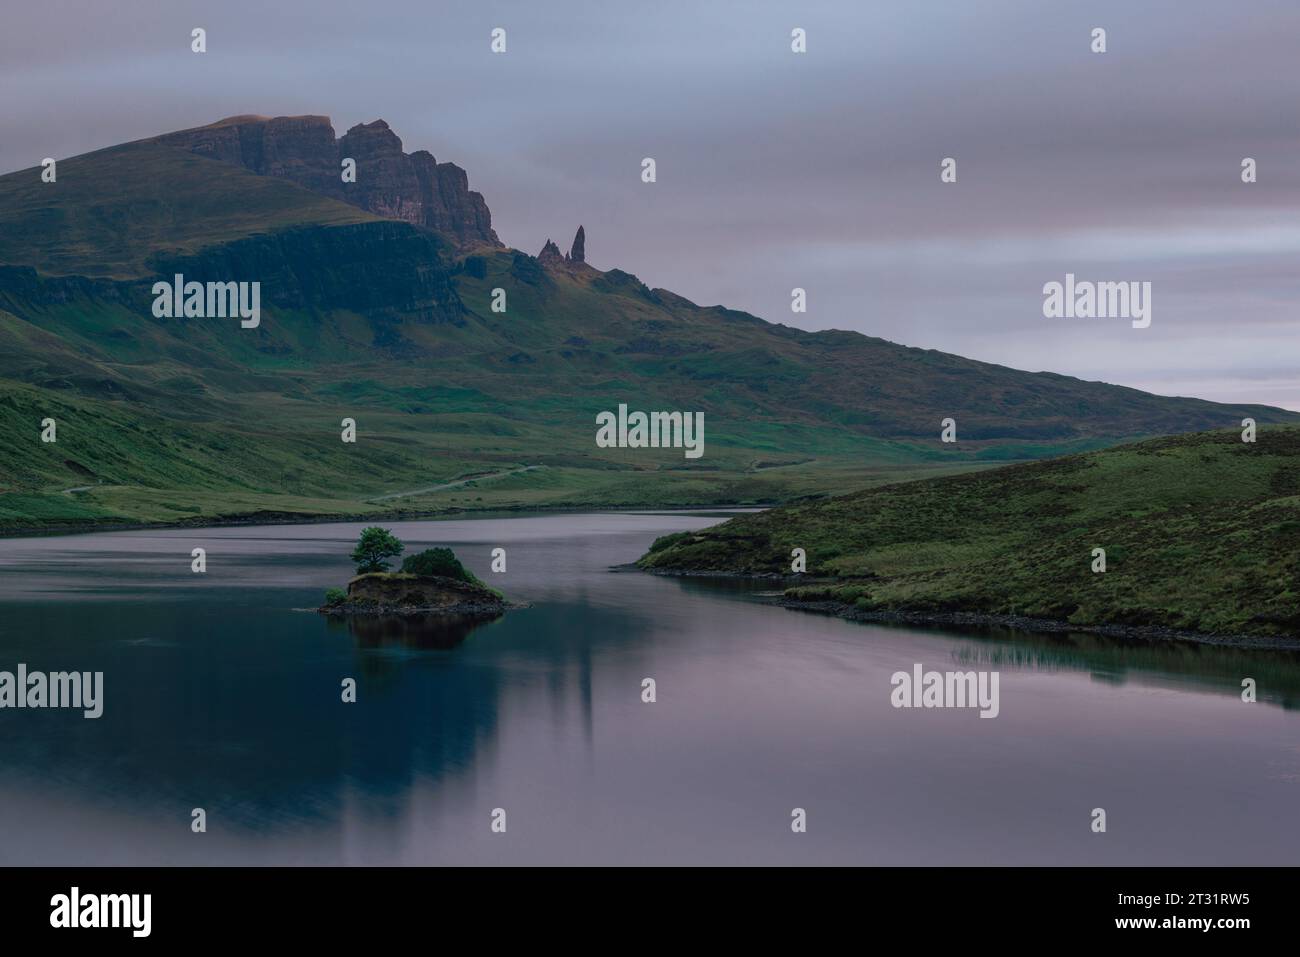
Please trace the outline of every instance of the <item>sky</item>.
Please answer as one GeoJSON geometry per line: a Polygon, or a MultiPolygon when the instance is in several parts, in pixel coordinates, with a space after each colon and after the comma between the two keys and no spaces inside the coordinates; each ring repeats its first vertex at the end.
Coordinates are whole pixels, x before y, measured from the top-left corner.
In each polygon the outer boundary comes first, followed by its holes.
{"type": "Polygon", "coordinates": [[[1174,395],[1300,408],[1296,304],[1300,286],[1300,3],[1265,0],[1085,0],[743,0],[606,0],[366,0],[218,0],[46,0],[9,8],[0,40],[0,173],[236,114],[331,115],[336,131],[383,117],[405,144],[466,168],[505,244],[536,254],[550,237],[566,251],[579,224],[585,225],[587,258],[597,269],[619,268],[705,305],[722,304],[804,329],[844,329],[1029,370],[1048,370],[1174,395]],[[1082,280],[1152,282],[1152,324],[1139,330],[1123,319],[1044,318],[1043,286],[1068,274],[1082,280]],[[207,30],[207,53],[189,50],[193,27],[207,30]],[[944,157],[957,159],[957,182],[939,181],[944,157]],[[1256,159],[1258,182],[1241,182],[1242,158],[1256,159]],[[807,53],[791,52],[791,29],[806,30],[807,53]],[[491,30],[506,29],[506,53],[491,53],[491,30]],[[791,312],[793,288],[806,289],[807,312],[791,312]],[[656,159],[656,183],[640,180],[644,157],[656,159]],[[1106,29],[1107,52],[1090,50],[1096,27],[1106,29]]]}

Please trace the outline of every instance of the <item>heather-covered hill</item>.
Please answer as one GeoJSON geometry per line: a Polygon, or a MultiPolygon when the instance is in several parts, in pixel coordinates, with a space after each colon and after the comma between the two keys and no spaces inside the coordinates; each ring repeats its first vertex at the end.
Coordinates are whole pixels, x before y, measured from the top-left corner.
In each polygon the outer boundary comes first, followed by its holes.
{"type": "Polygon", "coordinates": [[[1162,438],[1105,450],[961,475],[886,486],[808,504],[738,517],[711,529],[661,538],[641,560],[642,567],[659,572],[789,575],[794,548],[806,550],[808,583],[794,582],[785,594],[793,606],[832,607],[850,616],[899,613],[970,613],[1052,620],[1083,626],[1152,627],[1220,635],[1244,635],[1300,641],[1300,427],[1271,427],[1261,430],[1255,443],[1243,443],[1239,431],[1218,431],[1162,438]],[[1105,572],[1094,571],[1096,548],[1105,549],[1105,572]]]}

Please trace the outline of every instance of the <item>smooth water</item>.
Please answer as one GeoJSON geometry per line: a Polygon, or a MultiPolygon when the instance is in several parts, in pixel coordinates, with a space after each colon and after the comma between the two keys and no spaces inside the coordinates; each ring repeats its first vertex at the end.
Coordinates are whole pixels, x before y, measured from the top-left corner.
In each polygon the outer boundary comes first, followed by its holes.
{"type": "Polygon", "coordinates": [[[856,624],[764,605],[749,588],[609,571],[638,557],[658,534],[717,523],[705,515],[591,514],[393,524],[409,549],[448,544],[479,576],[530,606],[477,628],[435,633],[420,625],[352,628],[305,610],[351,574],[347,555],[359,524],[132,532],[0,541],[0,669],[104,671],[104,716],[92,721],[71,710],[0,710],[0,864],[251,863],[408,864],[680,863],[1003,864],[1294,864],[1300,857],[1300,711],[1300,663],[1295,656],[1182,645],[1133,645],[1084,636],[968,635],[856,624]],[[892,708],[890,676],[917,663],[934,670],[998,670],[1001,714],[989,721],[973,710],[892,708]],[[489,573],[491,548],[507,548],[507,574],[489,573]],[[207,548],[207,574],[190,572],[193,547],[207,548]],[[1259,702],[1242,703],[1242,678],[1258,681],[1259,702]],[[341,702],[343,678],[357,679],[358,702],[341,702]],[[791,810],[807,809],[807,833],[792,833],[791,810]],[[207,833],[191,832],[191,809],[206,809],[207,833]],[[1091,832],[1092,808],[1106,809],[1107,832],[1091,832]],[[657,702],[641,702],[644,677],[656,679],[657,702]],[[490,829],[495,808],[506,810],[506,833],[490,829]]]}

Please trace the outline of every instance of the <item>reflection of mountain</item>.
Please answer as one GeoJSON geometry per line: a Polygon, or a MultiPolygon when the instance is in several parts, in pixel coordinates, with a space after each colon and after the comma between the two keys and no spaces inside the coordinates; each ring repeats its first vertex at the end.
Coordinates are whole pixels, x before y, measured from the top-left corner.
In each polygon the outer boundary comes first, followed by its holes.
{"type": "MultiPolygon", "coordinates": [[[[650,624],[624,611],[575,605],[522,609],[495,621],[423,622],[355,619],[356,629],[312,614],[227,603],[85,603],[9,605],[0,634],[4,660],[53,670],[66,667],[105,672],[105,715],[93,722],[66,713],[30,712],[0,724],[0,777],[127,811],[187,819],[190,807],[204,806],[224,830],[277,830],[288,820],[311,824],[338,820],[346,794],[362,797],[371,812],[398,814],[415,779],[434,785],[490,759],[497,746],[501,700],[509,692],[516,715],[531,709],[569,717],[577,740],[591,740],[594,648],[649,635],[650,624]],[[521,661],[546,680],[522,684],[509,678],[521,661]],[[341,702],[343,677],[357,679],[357,703],[341,702]],[[174,636],[167,644],[140,643],[141,637],[174,636]]],[[[302,603],[300,594],[279,607],[302,603]]]]}

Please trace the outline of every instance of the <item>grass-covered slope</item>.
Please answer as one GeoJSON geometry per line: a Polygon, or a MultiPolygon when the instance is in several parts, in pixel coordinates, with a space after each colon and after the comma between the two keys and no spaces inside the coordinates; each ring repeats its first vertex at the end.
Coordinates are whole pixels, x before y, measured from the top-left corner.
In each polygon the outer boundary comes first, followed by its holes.
{"type": "Polygon", "coordinates": [[[422,513],[465,508],[743,505],[784,501],[1105,446],[1127,439],[1234,425],[1248,415],[1263,423],[1300,420],[1285,410],[1168,397],[1047,373],[1029,373],[847,332],[804,332],[720,307],[702,307],[618,270],[543,265],[536,257],[492,246],[468,254],[428,228],[380,218],[292,183],[156,143],[142,141],[59,162],[57,183],[42,183],[38,167],[0,177],[0,532],[80,523],[208,521],[273,511],[305,516],[422,513]],[[255,330],[221,319],[163,319],[152,316],[152,282],[179,272],[192,280],[260,281],[262,318],[255,330]],[[680,449],[608,449],[595,445],[595,416],[622,403],[634,410],[699,411],[705,415],[705,455],[687,460],[680,449]],[[59,421],[59,443],[41,444],[39,423],[47,416],[59,421]],[[940,421],[951,415],[958,422],[958,442],[940,443],[940,421]],[[343,418],[357,421],[357,443],[339,441],[343,418]],[[494,288],[507,293],[506,312],[491,311],[494,288]]]}
{"type": "Polygon", "coordinates": [[[739,517],[711,529],[661,538],[639,564],[654,571],[716,571],[740,573],[790,573],[792,549],[806,549],[808,575],[831,580],[792,586],[788,597],[809,601],[833,600],[867,611],[959,611],[1060,620],[1082,625],[1137,625],[1219,634],[1300,637],[1300,427],[1267,427],[1253,444],[1243,443],[1237,430],[1168,437],[1101,451],[951,477],[886,486],[810,504],[739,517]],[[1093,572],[1094,548],[1105,549],[1106,572],[1093,572]]]}
{"type": "Polygon", "coordinates": [[[0,176],[0,264],[31,266],[48,275],[126,279],[152,275],[148,260],[157,253],[184,253],[283,228],[310,225],[339,225],[377,220],[372,214],[279,179],[261,176],[168,146],[140,141],[58,161],[55,183],[41,182],[41,166],[0,176]]]}

